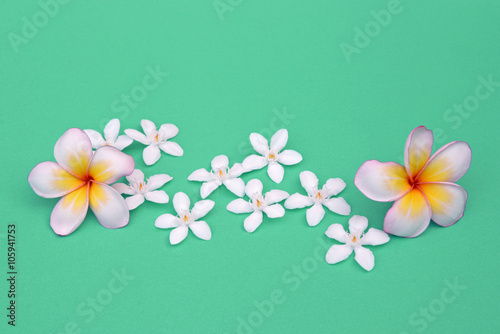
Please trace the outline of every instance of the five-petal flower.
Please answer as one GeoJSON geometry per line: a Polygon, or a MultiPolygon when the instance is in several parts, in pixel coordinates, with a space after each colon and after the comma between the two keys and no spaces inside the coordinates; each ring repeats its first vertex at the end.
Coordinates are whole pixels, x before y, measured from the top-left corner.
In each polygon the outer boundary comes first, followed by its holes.
{"type": "Polygon", "coordinates": [[[122,135],[118,136],[120,129],[120,123],[119,119],[115,118],[108,122],[104,129],[104,139],[99,132],[89,129],[83,131],[88,135],[94,149],[97,149],[103,146],[111,146],[121,150],[129,146],[134,140],[126,135],[122,135]]]}
{"type": "Polygon", "coordinates": [[[242,165],[238,163],[234,164],[232,168],[228,168],[229,161],[226,155],[219,155],[214,158],[211,163],[212,170],[209,172],[204,168],[199,169],[190,174],[188,178],[189,181],[197,181],[204,182],[201,187],[200,192],[202,198],[206,198],[216,189],[221,185],[224,184],[226,188],[236,195],[240,197],[244,196],[244,191],[245,185],[243,180],[239,176],[245,171],[242,165]]]}
{"type": "Polygon", "coordinates": [[[143,203],[146,200],[157,203],[168,203],[169,197],[164,190],[156,190],[172,179],[172,177],[166,174],[159,174],[151,176],[147,181],[145,181],[144,174],[141,170],[135,169],[131,175],[126,177],[129,185],[122,183],[115,183],[112,187],[120,193],[133,196],[128,197],[125,199],[129,210],[133,210],[143,203]]]}
{"type": "Polygon", "coordinates": [[[431,219],[436,223],[444,227],[450,226],[459,220],[463,215],[467,199],[467,192],[461,187],[455,184],[468,170],[471,160],[471,150],[468,144],[462,141],[455,141],[445,145],[432,155],[433,133],[422,125],[412,131],[407,140],[404,154],[405,166],[392,162],[383,163],[376,160],[366,161],[358,170],[354,181],[359,190],[366,196],[375,201],[385,202],[396,201],[386,215],[384,221],[384,231],[391,234],[404,237],[415,237],[421,234],[428,226],[431,219]]]}
{"type": "Polygon", "coordinates": [[[328,237],[337,240],[345,245],[334,245],[327,251],[326,258],[327,263],[332,264],[340,262],[348,258],[354,250],[355,254],[355,259],[361,267],[368,271],[372,270],[375,264],[373,253],[362,245],[369,245],[374,246],[387,243],[390,239],[386,233],[378,229],[370,228],[367,233],[363,234],[368,225],[367,217],[355,215],[349,219],[349,234],[345,231],[341,224],[332,224],[325,233],[328,237]]]}
{"type": "Polygon", "coordinates": [[[35,192],[40,196],[48,198],[62,197],[53,209],[50,220],[50,224],[56,234],[67,235],[73,232],[83,221],[90,206],[97,219],[106,228],[121,228],[129,223],[129,211],[125,201],[121,195],[109,185],[124,176],[130,175],[134,169],[134,161],[132,157],[113,147],[105,146],[98,149],[93,154],[91,141],[85,132],[76,128],[71,128],[64,133],[55,144],[54,153],[56,162],[47,161],[40,163],[33,168],[28,177],[28,181],[35,192]]]}
{"type": "Polygon", "coordinates": [[[249,181],[245,187],[245,193],[250,199],[248,202],[241,198],[234,200],[227,205],[227,210],[236,213],[248,213],[252,212],[244,221],[244,227],[247,232],[252,233],[259,227],[263,220],[263,213],[264,211],[269,218],[276,218],[283,217],[285,213],[284,209],[281,205],[276,203],[280,202],[290,196],[287,192],[280,190],[272,190],[268,192],[263,196],[262,193],[263,189],[263,185],[261,181],[257,179],[254,179],[249,181]]]}
{"type": "Polygon", "coordinates": [[[134,129],[126,129],[125,132],[131,138],[147,146],[143,152],[143,158],[146,165],[151,165],[157,162],[161,155],[160,149],[166,153],[175,156],[183,156],[183,150],[179,144],[168,140],[178,135],[179,129],[173,124],[164,124],[157,130],[156,126],[152,121],[143,119],[141,122],[141,126],[144,132],[144,134],[134,129]]]}
{"type": "Polygon", "coordinates": [[[203,200],[196,203],[190,211],[190,199],[184,192],[179,192],[174,195],[173,202],[174,208],[178,215],[177,216],[167,213],[160,216],[156,219],[155,224],[156,227],[165,229],[174,228],[170,234],[170,242],[172,245],[180,243],[187,235],[189,229],[199,238],[205,240],[211,240],[211,229],[205,221],[199,221],[197,220],[203,217],[213,208],[215,203],[211,200],[203,200]]]}
{"type": "Polygon", "coordinates": [[[288,140],[288,131],[284,129],[279,130],[272,136],[270,146],[266,138],[257,133],[252,133],[250,136],[250,140],[253,147],[261,156],[254,154],[245,158],[242,164],[245,169],[250,170],[260,169],[268,165],[267,173],[274,182],[279,183],[283,180],[284,174],[284,170],[282,165],[294,165],[302,161],[302,155],[293,150],[285,150],[281,152],[285,146],[288,140]]]}
{"type": "Polygon", "coordinates": [[[306,215],[307,221],[310,226],[316,226],[323,218],[325,214],[324,205],[333,212],[342,215],[349,215],[351,211],[351,208],[347,202],[341,197],[331,197],[338,195],[346,186],[345,182],[339,178],[329,178],[321,189],[318,188],[318,179],[315,174],[309,171],[304,171],[300,173],[300,181],[303,187],[307,192],[307,196],[297,193],[291,195],[284,203],[285,208],[290,209],[305,208],[303,207],[313,206],[307,210],[306,215]]]}

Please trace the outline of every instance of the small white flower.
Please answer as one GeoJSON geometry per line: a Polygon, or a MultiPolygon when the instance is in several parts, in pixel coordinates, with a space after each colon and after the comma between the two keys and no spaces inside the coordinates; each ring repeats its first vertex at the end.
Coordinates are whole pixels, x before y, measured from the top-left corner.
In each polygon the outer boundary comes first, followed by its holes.
{"type": "Polygon", "coordinates": [[[292,194],[284,203],[285,208],[292,209],[302,208],[312,206],[312,207],[307,210],[306,215],[307,221],[310,226],[316,226],[323,218],[325,214],[324,205],[333,212],[342,215],[349,215],[351,211],[351,207],[349,205],[342,197],[330,198],[340,193],[346,186],[345,182],[339,178],[329,178],[321,189],[318,188],[318,179],[315,174],[309,171],[304,171],[300,173],[300,181],[303,187],[307,192],[308,196],[302,195],[298,193],[292,194]]]}
{"type": "Polygon", "coordinates": [[[159,203],[168,203],[169,197],[164,190],[156,190],[172,179],[172,177],[166,174],[160,174],[151,176],[146,182],[142,171],[135,169],[131,175],[126,177],[129,184],[117,183],[111,186],[121,194],[133,195],[125,199],[129,210],[133,210],[143,203],[145,199],[152,202],[159,203]]]}
{"type": "Polygon", "coordinates": [[[179,192],[174,195],[173,202],[174,208],[178,215],[178,217],[168,213],[158,217],[155,222],[155,227],[164,229],[173,228],[175,229],[170,232],[170,243],[173,245],[180,243],[187,235],[189,229],[199,238],[205,240],[211,240],[211,229],[205,221],[196,221],[203,217],[213,208],[215,203],[211,200],[203,200],[196,203],[191,211],[189,210],[190,204],[190,199],[184,192],[179,192]]]}
{"type": "Polygon", "coordinates": [[[204,182],[201,187],[200,192],[201,196],[203,199],[207,197],[216,189],[221,185],[224,184],[226,188],[236,195],[240,197],[244,196],[245,183],[239,176],[245,171],[241,164],[237,163],[231,168],[228,167],[229,163],[227,156],[223,155],[219,155],[214,158],[211,163],[212,170],[209,172],[204,168],[199,169],[194,171],[188,178],[189,181],[197,181],[204,182]]]}
{"type": "Polygon", "coordinates": [[[126,134],[133,139],[145,145],[149,145],[143,150],[143,158],[146,165],[151,165],[157,162],[161,155],[160,149],[166,153],[175,156],[183,156],[183,150],[179,144],[168,140],[178,135],[179,130],[174,124],[163,124],[157,131],[157,127],[152,121],[146,120],[141,120],[141,126],[144,132],[144,134],[134,129],[129,129],[125,130],[126,134]]]}
{"type": "Polygon", "coordinates": [[[108,122],[104,129],[104,139],[99,132],[89,129],[84,130],[90,139],[92,146],[92,148],[97,149],[103,146],[111,146],[121,150],[129,146],[134,140],[126,135],[122,135],[118,136],[120,129],[120,123],[119,119],[115,118],[108,122]]]}
{"type": "Polygon", "coordinates": [[[250,199],[248,202],[240,198],[232,201],[227,206],[227,210],[236,213],[248,213],[252,212],[244,221],[244,227],[247,232],[251,233],[255,231],[263,221],[263,213],[264,211],[269,218],[276,218],[283,217],[285,213],[284,208],[279,204],[275,204],[285,199],[290,195],[286,192],[281,190],[272,190],[268,192],[263,196],[262,194],[263,186],[261,181],[257,179],[254,179],[249,181],[245,187],[245,193],[250,199]]]}
{"type": "Polygon", "coordinates": [[[349,219],[349,233],[345,232],[341,224],[332,224],[325,233],[329,237],[346,245],[333,245],[328,251],[326,255],[326,263],[333,264],[342,261],[348,258],[354,249],[355,255],[355,259],[361,267],[368,271],[372,270],[375,264],[373,253],[362,245],[369,245],[374,246],[387,243],[390,239],[386,233],[378,229],[370,228],[367,233],[363,234],[367,227],[368,221],[366,217],[355,215],[349,219]]]}
{"type": "Polygon", "coordinates": [[[281,151],[285,146],[288,140],[288,133],[286,129],[280,129],[271,137],[271,143],[269,146],[267,139],[257,133],[252,133],[250,136],[250,140],[253,147],[261,156],[254,154],[247,157],[242,164],[245,169],[250,170],[260,169],[268,165],[267,173],[274,182],[279,183],[283,180],[284,170],[281,164],[286,165],[294,165],[302,161],[302,156],[297,152],[293,150],[287,150],[281,151]]]}

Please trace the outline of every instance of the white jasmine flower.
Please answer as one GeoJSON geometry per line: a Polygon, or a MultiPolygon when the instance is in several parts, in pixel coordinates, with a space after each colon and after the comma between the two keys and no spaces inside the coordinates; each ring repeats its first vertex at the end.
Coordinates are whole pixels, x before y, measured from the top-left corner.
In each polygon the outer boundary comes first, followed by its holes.
{"type": "Polygon", "coordinates": [[[184,192],[179,192],[174,195],[173,202],[174,208],[178,215],[178,217],[168,213],[158,217],[155,222],[155,227],[165,229],[174,228],[170,234],[170,242],[172,245],[180,243],[187,235],[189,229],[199,238],[205,240],[211,240],[211,229],[205,221],[197,221],[206,215],[213,207],[215,203],[211,200],[203,200],[196,203],[191,211],[189,210],[190,204],[189,198],[184,192]]]}
{"type": "Polygon", "coordinates": [[[129,184],[117,183],[111,186],[121,194],[133,195],[125,199],[125,200],[130,211],[136,208],[146,200],[157,203],[168,203],[169,197],[164,190],[156,190],[172,179],[172,177],[166,174],[160,174],[151,176],[146,182],[142,171],[135,169],[131,175],[126,177],[129,184]]]}
{"type": "Polygon", "coordinates": [[[131,138],[126,135],[122,135],[118,136],[120,129],[120,123],[119,119],[115,118],[108,122],[104,129],[104,137],[98,132],[94,130],[88,129],[84,130],[90,139],[91,143],[93,149],[97,149],[103,146],[111,146],[121,150],[128,146],[133,142],[132,138],[131,138]]]}
{"type": "Polygon", "coordinates": [[[267,173],[274,182],[279,183],[282,181],[284,174],[284,170],[281,164],[286,165],[294,165],[298,163],[302,160],[302,156],[297,152],[293,150],[286,150],[282,151],[286,144],[288,139],[288,133],[286,129],[280,129],[271,137],[271,143],[269,146],[267,139],[257,133],[252,133],[250,136],[250,140],[253,147],[261,156],[254,154],[247,157],[242,164],[245,169],[250,170],[260,169],[268,165],[267,173]]]}
{"type": "Polygon", "coordinates": [[[320,190],[318,187],[318,179],[315,174],[309,171],[304,171],[300,173],[300,181],[303,187],[307,192],[307,196],[296,193],[291,195],[284,203],[285,208],[292,209],[302,208],[312,206],[312,207],[307,210],[306,215],[307,221],[310,226],[316,226],[323,218],[325,214],[324,205],[331,211],[341,215],[349,215],[351,211],[351,207],[349,205],[342,197],[332,198],[332,196],[338,195],[346,186],[345,182],[339,178],[329,178],[320,190]]]}
{"type": "Polygon", "coordinates": [[[276,218],[283,217],[285,213],[284,208],[279,204],[275,204],[285,199],[290,195],[286,192],[281,190],[272,190],[268,192],[263,196],[262,194],[263,186],[261,181],[257,179],[254,179],[249,181],[245,187],[245,193],[250,199],[248,202],[240,198],[230,202],[227,206],[227,210],[236,213],[248,213],[252,212],[244,221],[244,227],[247,232],[251,233],[255,231],[263,221],[263,211],[270,218],[276,218]]]}
{"type": "Polygon", "coordinates": [[[179,130],[174,124],[163,124],[157,131],[157,127],[152,121],[146,120],[141,120],[141,126],[144,132],[144,134],[134,129],[129,129],[125,130],[126,134],[133,139],[145,145],[149,145],[143,150],[143,158],[146,165],[151,165],[157,162],[161,155],[160,149],[166,153],[175,156],[183,156],[183,150],[179,144],[168,140],[178,135],[179,130]]]}
{"type": "Polygon", "coordinates": [[[370,228],[367,233],[363,234],[367,227],[368,222],[367,217],[355,215],[349,219],[349,233],[345,232],[341,224],[332,224],[325,233],[328,237],[346,244],[342,245],[333,245],[328,251],[326,255],[326,262],[332,264],[340,262],[348,258],[354,250],[355,254],[355,259],[361,267],[368,271],[372,270],[375,264],[373,253],[362,245],[369,245],[374,246],[387,243],[390,239],[386,233],[378,229],[370,228]]]}

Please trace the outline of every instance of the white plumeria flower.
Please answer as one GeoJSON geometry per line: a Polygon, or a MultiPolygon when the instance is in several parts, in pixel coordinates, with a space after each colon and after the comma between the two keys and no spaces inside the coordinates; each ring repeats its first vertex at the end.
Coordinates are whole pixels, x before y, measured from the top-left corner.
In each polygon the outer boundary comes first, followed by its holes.
{"type": "Polygon", "coordinates": [[[281,164],[286,165],[294,165],[302,161],[302,155],[293,150],[287,150],[281,151],[285,146],[288,140],[288,131],[285,129],[280,129],[271,137],[271,143],[269,146],[267,139],[257,133],[252,133],[250,136],[250,140],[253,147],[261,156],[254,154],[247,157],[242,164],[245,169],[250,170],[260,169],[268,165],[267,173],[274,182],[279,183],[283,180],[284,170],[281,164]]]}
{"type": "Polygon", "coordinates": [[[191,211],[189,210],[190,206],[190,199],[184,192],[179,192],[174,195],[173,202],[174,208],[178,215],[178,217],[168,213],[158,217],[155,222],[155,227],[164,229],[173,228],[175,229],[170,232],[170,243],[173,245],[180,243],[187,235],[189,229],[199,238],[205,240],[211,240],[211,229],[205,221],[196,221],[205,216],[214,206],[214,201],[210,200],[203,200],[196,203],[191,211]]]}
{"type": "Polygon", "coordinates": [[[135,169],[131,175],[126,177],[129,184],[117,183],[111,186],[121,194],[133,195],[125,199],[129,210],[133,210],[143,203],[146,200],[157,203],[168,203],[169,197],[164,190],[156,190],[172,179],[172,177],[166,174],[160,174],[151,176],[146,182],[142,171],[135,169]]]}
{"type": "Polygon", "coordinates": [[[339,178],[331,178],[327,180],[323,187],[319,190],[318,183],[318,179],[315,174],[309,171],[304,171],[300,173],[300,181],[303,187],[307,192],[307,196],[297,193],[291,195],[284,203],[285,208],[292,209],[302,208],[312,206],[312,207],[307,210],[306,215],[307,221],[310,226],[316,226],[323,218],[325,214],[324,205],[333,212],[342,215],[349,215],[351,211],[351,207],[342,197],[330,198],[339,194],[346,186],[345,182],[339,178]]]}
{"type": "Polygon", "coordinates": [[[275,204],[285,199],[290,195],[286,192],[281,190],[272,190],[268,192],[263,196],[262,194],[263,188],[262,182],[258,179],[254,179],[249,181],[245,187],[245,193],[250,198],[249,202],[241,198],[234,200],[227,205],[227,210],[236,213],[248,213],[252,212],[244,221],[244,227],[247,232],[252,233],[259,227],[263,220],[263,211],[267,216],[269,218],[279,218],[284,216],[285,212],[284,208],[279,204],[275,204]]]}
{"type": "Polygon", "coordinates": [[[229,162],[227,156],[223,155],[219,155],[214,158],[211,163],[212,170],[209,172],[204,168],[199,169],[194,171],[188,178],[189,181],[197,181],[204,182],[201,187],[200,192],[201,196],[203,199],[207,197],[216,189],[221,185],[224,184],[226,188],[236,195],[240,197],[244,196],[245,183],[239,176],[245,171],[242,165],[238,163],[234,164],[232,168],[228,168],[229,162]]]}
{"type": "Polygon", "coordinates": [[[143,119],[145,120],[141,120],[141,126],[144,132],[144,134],[134,129],[126,129],[125,132],[131,138],[145,145],[149,145],[143,150],[143,158],[146,165],[151,165],[157,162],[161,155],[160,149],[166,153],[175,156],[183,156],[183,150],[179,144],[168,140],[178,135],[179,129],[173,124],[164,124],[157,130],[156,126],[152,121],[143,119]]]}
{"type": "Polygon", "coordinates": [[[104,137],[98,132],[94,130],[88,129],[84,130],[90,139],[93,149],[97,149],[103,146],[111,146],[121,150],[130,145],[133,141],[133,139],[126,135],[122,135],[118,136],[120,129],[120,123],[119,119],[115,118],[108,122],[104,129],[104,137]]]}
{"type": "Polygon", "coordinates": [[[354,250],[355,254],[355,259],[361,267],[368,271],[372,270],[375,264],[373,253],[362,245],[369,245],[374,246],[387,243],[390,239],[386,233],[378,229],[370,228],[364,235],[363,232],[367,229],[368,222],[367,217],[355,215],[349,219],[349,234],[345,231],[341,224],[332,224],[325,233],[328,237],[346,244],[342,245],[333,245],[328,251],[326,255],[326,263],[333,264],[342,261],[348,258],[354,250]]]}

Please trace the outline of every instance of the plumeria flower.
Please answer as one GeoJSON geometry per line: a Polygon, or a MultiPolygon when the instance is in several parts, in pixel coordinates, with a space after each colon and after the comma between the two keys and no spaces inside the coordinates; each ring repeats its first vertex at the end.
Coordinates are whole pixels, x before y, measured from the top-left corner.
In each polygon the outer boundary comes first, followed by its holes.
{"type": "Polygon", "coordinates": [[[384,232],[403,237],[415,237],[421,234],[428,226],[431,219],[440,226],[446,227],[455,224],[463,215],[467,199],[467,192],[461,187],[455,184],[467,171],[471,162],[471,150],[468,144],[462,141],[456,141],[446,144],[431,156],[433,141],[433,133],[422,125],[412,131],[407,140],[404,154],[405,166],[392,162],[383,163],[376,160],[366,161],[358,170],[354,181],[359,190],[366,196],[375,201],[385,202],[396,201],[386,215],[384,221],[384,232]]]}
{"type": "Polygon", "coordinates": [[[144,132],[144,134],[134,129],[129,129],[125,130],[126,134],[133,139],[145,145],[149,145],[143,150],[143,158],[146,165],[151,165],[157,162],[161,155],[160,149],[166,153],[175,156],[183,156],[183,150],[179,144],[168,140],[178,135],[179,130],[174,124],[163,124],[157,131],[157,127],[152,121],[146,120],[141,120],[141,126],[144,132]]]}
{"type": "Polygon", "coordinates": [[[211,229],[205,221],[197,221],[206,215],[214,206],[214,201],[210,200],[203,200],[196,203],[191,211],[189,210],[190,206],[190,199],[184,192],[179,192],[174,195],[173,202],[174,208],[178,215],[178,217],[168,213],[160,216],[155,220],[155,227],[165,229],[174,228],[170,234],[170,243],[173,245],[180,243],[187,236],[189,228],[198,238],[205,240],[211,240],[211,229]]]}
{"type": "Polygon", "coordinates": [[[245,187],[245,193],[250,199],[248,202],[241,198],[234,200],[227,205],[227,210],[236,213],[251,213],[244,221],[244,227],[247,232],[251,233],[255,231],[263,221],[263,211],[267,216],[269,218],[279,218],[284,216],[285,212],[284,208],[279,204],[275,204],[285,199],[290,195],[286,192],[281,190],[272,190],[268,192],[263,196],[262,193],[263,189],[263,185],[261,181],[257,179],[254,179],[249,181],[245,187]]]}
{"type": "Polygon", "coordinates": [[[281,152],[288,140],[288,131],[285,129],[280,129],[271,137],[271,143],[269,146],[267,139],[257,133],[252,133],[250,136],[250,140],[253,147],[261,156],[254,154],[247,157],[242,163],[244,168],[248,170],[256,170],[268,166],[267,173],[274,182],[279,183],[283,180],[284,174],[284,170],[282,165],[294,165],[302,161],[302,155],[293,150],[285,150],[281,152]]]}
{"type": "Polygon", "coordinates": [[[204,182],[201,187],[200,192],[202,198],[205,198],[221,185],[224,184],[226,188],[236,195],[240,197],[244,196],[244,191],[245,185],[243,180],[239,176],[245,171],[242,165],[238,163],[234,164],[232,168],[228,168],[229,161],[226,155],[219,155],[214,158],[211,163],[212,169],[210,172],[203,168],[194,171],[188,178],[189,181],[197,181],[204,182]]]}
{"type": "Polygon", "coordinates": [[[368,249],[362,246],[367,245],[375,246],[387,243],[390,239],[386,233],[378,229],[370,228],[364,235],[363,232],[367,229],[368,222],[367,217],[355,215],[349,219],[349,234],[345,231],[341,224],[332,224],[325,233],[328,237],[337,240],[345,245],[333,245],[328,251],[326,255],[326,262],[332,264],[340,262],[348,258],[354,250],[355,255],[355,259],[361,267],[368,271],[372,270],[375,264],[373,253],[368,249]]]}
{"type": "Polygon", "coordinates": [[[133,158],[113,147],[105,146],[98,149],[93,153],[91,141],[85,132],[76,128],[71,128],[64,133],[55,144],[54,153],[56,162],[46,161],[35,166],[28,176],[28,180],[35,193],[42,197],[51,198],[62,197],[53,209],[49,223],[57,235],[67,235],[71,233],[82,223],[90,206],[100,224],[108,228],[121,228],[129,223],[129,212],[126,202],[118,192],[108,185],[133,172],[135,164],[133,158]]]}
{"type": "Polygon", "coordinates": [[[166,174],[159,174],[151,176],[147,181],[145,181],[144,174],[141,170],[135,169],[131,175],[126,177],[129,184],[117,183],[111,186],[121,194],[133,195],[125,199],[129,209],[132,210],[136,208],[146,200],[157,203],[168,203],[169,197],[164,190],[156,190],[172,179],[172,177],[166,174]]]}
{"type": "Polygon", "coordinates": [[[84,130],[89,137],[93,148],[97,149],[103,146],[111,146],[116,148],[122,150],[128,146],[133,142],[132,138],[131,138],[126,135],[122,135],[118,136],[120,129],[120,123],[119,119],[115,118],[108,122],[104,129],[104,139],[99,132],[89,129],[84,130]]]}
{"type": "Polygon", "coordinates": [[[316,226],[323,218],[325,214],[324,205],[331,211],[341,215],[349,215],[351,211],[351,207],[347,203],[342,197],[330,198],[339,194],[346,186],[345,182],[339,178],[329,178],[321,189],[318,188],[318,179],[315,174],[309,171],[304,171],[300,173],[300,181],[303,187],[307,192],[307,196],[297,193],[291,195],[284,203],[285,208],[292,209],[302,208],[312,206],[306,212],[307,223],[311,226],[316,226]]]}

